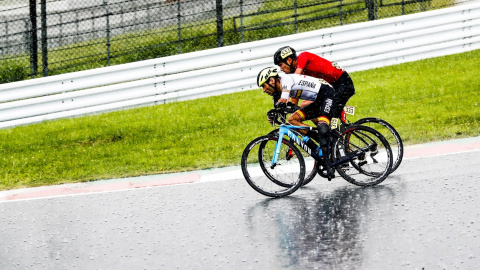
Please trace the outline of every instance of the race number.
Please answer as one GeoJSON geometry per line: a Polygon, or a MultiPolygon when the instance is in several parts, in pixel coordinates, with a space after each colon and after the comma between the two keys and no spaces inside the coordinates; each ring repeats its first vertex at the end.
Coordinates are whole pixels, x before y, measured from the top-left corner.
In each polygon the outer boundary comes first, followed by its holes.
{"type": "Polygon", "coordinates": [[[288,48],[284,48],[281,52],[280,55],[281,53],[281,58],[284,59],[289,56],[293,54],[293,52],[290,47],[286,47],[288,48]]]}
{"type": "Polygon", "coordinates": [[[338,64],[339,63],[334,62],[332,62],[332,66],[343,71],[345,70],[338,64]]]}
{"type": "Polygon", "coordinates": [[[323,84],[327,84],[328,86],[329,83],[323,79],[319,78],[318,81],[323,84]]]}
{"type": "Polygon", "coordinates": [[[338,122],[339,124],[339,119],[337,118],[332,118],[330,125],[331,129],[337,129],[339,127],[338,122]]]}
{"type": "Polygon", "coordinates": [[[344,108],[345,113],[350,115],[354,115],[355,113],[355,107],[347,105],[344,108]]]}
{"type": "Polygon", "coordinates": [[[318,81],[322,84],[326,84],[325,85],[331,86],[326,80],[319,78],[318,77],[318,81]]]}

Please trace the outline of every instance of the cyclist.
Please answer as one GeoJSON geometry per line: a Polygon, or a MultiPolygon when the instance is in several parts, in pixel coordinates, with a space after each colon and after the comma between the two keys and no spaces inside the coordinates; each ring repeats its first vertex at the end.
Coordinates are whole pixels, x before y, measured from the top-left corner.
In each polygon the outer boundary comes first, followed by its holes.
{"type": "Polygon", "coordinates": [[[274,55],[274,64],[279,66],[281,70],[288,74],[292,73],[301,74],[323,79],[333,86],[333,88],[337,91],[338,103],[337,109],[335,107],[334,117],[339,117],[344,107],[350,98],[355,94],[355,90],[353,82],[349,74],[336,63],[335,62],[331,62],[317,55],[307,52],[302,52],[297,56],[296,52],[291,46],[284,46],[277,50],[274,55]]]}
{"type": "MultiPolygon", "coordinates": [[[[333,110],[338,102],[335,89],[325,80],[304,75],[279,73],[277,67],[268,67],[261,70],[257,77],[257,85],[263,89],[263,92],[272,96],[276,108],[281,107],[286,107],[289,99],[293,104],[298,105],[298,99],[307,100],[308,104],[295,112],[289,116],[288,122],[293,125],[300,126],[309,126],[303,121],[310,120],[317,124],[318,135],[311,133],[302,130],[302,133],[317,139],[320,143],[322,152],[326,153],[327,141],[327,133],[329,129],[330,120],[333,115],[333,110]]],[[[333,177],[333,171],[330,167],[326,157],[324,164],[330,177],[333,177]]]]}

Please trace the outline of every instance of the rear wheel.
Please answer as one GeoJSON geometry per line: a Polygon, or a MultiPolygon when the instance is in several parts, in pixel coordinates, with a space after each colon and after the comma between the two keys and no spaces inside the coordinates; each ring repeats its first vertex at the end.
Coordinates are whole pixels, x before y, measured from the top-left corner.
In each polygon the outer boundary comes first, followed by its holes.
{"type": "Polygon", "coordinates": [[[399,134],[391,124],[386,121],[379,118],[370,117],[364,118],[358,120],[354,124],[358,125],[358,124],[370,127],[376,130],[382,134],[386,139],[389,143],[392,151],[393,157],[393,161],[392,168],[390,173],[396,170],[399,166],[403,158],[404,149],[403,148],[403,143],[399,134]]]}
{"type": "Polygon", "coordinates": [[[376,185],[384,181],[389,174],[393,164],[392,152],[388,141],[379,132],[372,128],[361,125],[350,125],[335,142],[333,156],[334,162],[345,161],[335,166],[338,173],[350,183],[361,186],[371,186],[376,185]]]}
{"type": "Polygon", "coordinates": [[[244,177],[251,187],[261,194],[271,197],[279,197],[291,194],[297,190],[302,184],[305,173],[305,163],[302,154],[298,148],[286,139],[282,139],[278,160],[276,164],[272,167],[272,160],[276,144],[278,140],[278,136],[269,135],[259,137],[250,142],[245,149],[242,155],[241,166],[244,177]]]}

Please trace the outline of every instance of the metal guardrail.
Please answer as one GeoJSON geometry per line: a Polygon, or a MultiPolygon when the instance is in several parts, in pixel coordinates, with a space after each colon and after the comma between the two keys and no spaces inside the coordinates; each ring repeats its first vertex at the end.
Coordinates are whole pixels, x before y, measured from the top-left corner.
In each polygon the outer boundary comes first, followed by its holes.
{"type": "Polygon", "coordinates": [[[255,81],[258,71],[265,66],[273,65],[272,56],[274,51],[284,45],[290,45],[298,51],[309,51],[321,55],[330,60],[336,61],[350,72],[362,70],[473,50],[480,48],[480,2],[455,7],[374,21],[343,26],[237,45],[103,68],[0,85],[0,128],[5,128],[48,120],[123,109],[132,107],[152,105],[249,90],[258,88],[255,81]]]}

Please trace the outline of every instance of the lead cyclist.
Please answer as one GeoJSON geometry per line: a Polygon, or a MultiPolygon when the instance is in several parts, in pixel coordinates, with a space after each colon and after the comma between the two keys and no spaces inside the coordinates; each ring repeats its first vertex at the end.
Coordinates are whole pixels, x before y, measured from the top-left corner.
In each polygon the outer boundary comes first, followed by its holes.
{"type": "MultiPolygon", "coordinates": [[[[303,134],[315,139],[320,143],[322,152],[326,154],[327,148],[327,135],[329,128],[330,122],[338,105],[338,100],[335,89],[328,83],[324,80],[304,75],[279,73],[277,67],[268,67],[261,70],[257,77],[257,85],[262,88],[263,92],[273,97],[273,101],[276,108],[281,107],[286,107],[289,99],[293,104],[297,105],[300,99],[304,100],[301,108],[290,115],[288,119],[289,123],[296,126],[309,126],[303,122],[310,119],[316,124],[318,133],[310,131],[302,131],[303,134]]],[[[322,159],[327,170],[328,175],[333,177],[334,171],[330,168],[328,158],[322,159]]]]}

